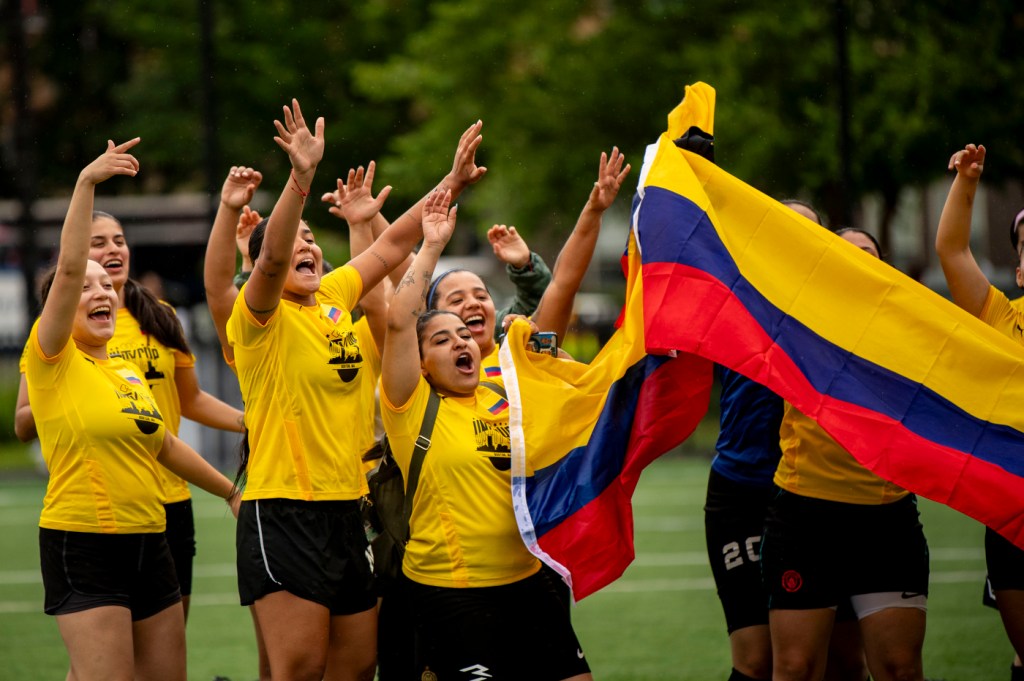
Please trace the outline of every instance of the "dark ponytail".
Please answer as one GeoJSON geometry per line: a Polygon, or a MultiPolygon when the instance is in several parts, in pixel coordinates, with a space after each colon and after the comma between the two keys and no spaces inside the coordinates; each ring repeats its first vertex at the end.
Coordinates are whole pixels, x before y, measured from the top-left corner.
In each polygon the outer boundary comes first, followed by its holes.
{"type": "Polygon", "coordinates": [[[234,480],[234,487],[240,490],[244,490],[247,480],[247,470],[250,452],[249,435],[249,429],[246,427],[241,441],[238,447],[239,465],[234,480]]]}
{"type": "Polygon", "coordinates": [[[147,289],[134,279],[129,278],[125,283],[123,290],[124,296],[124,306],[136,320],[144,333],[153,337],[165,346],[179,351],[188,355],[192,355],[180,322],[171,307],[162,303],[147,289]]]}

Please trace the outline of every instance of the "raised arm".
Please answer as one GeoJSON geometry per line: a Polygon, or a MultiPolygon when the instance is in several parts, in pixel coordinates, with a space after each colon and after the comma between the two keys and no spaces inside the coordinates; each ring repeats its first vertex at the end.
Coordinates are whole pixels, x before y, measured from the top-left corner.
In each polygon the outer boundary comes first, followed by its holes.
{"type": "Polygon", "coordinates": [[[279,305],[290,266],[303,207],[318,164],[322,158],[324,149],[324,118],[318,118],[315,124],[315,132],[310,131],[303,117],[298,101],[293,98],[291,107],[284,107],[284,123],[274,120],[279,135],[274,138],[277,144],[288,153],[292,168],[289,178],[270,216],[261,250],[244,293],[246,305],[257,320],[267,321],[279,305]]]}
{"type": "MultiPolygon", "coordinates": [[[[391,188],[386,186],[375,199],[372,195],[372,183],[376,164],[372,160],[365,172],[362,166],[357,169],[350,169],[346,181],[337,180],[337,190],[322,195],[322,201],[330,204],[329,213],[346,221],[349,228],[351,257],[355,257],[368,249],[373,244],[372,222],[380,217],[380,210],[391,188]]],[[[365,290],[360,302],[378,350],[382,351],[387,325],[387,306],[385,292],[387,280],[383,280],[369,291],[365,290]]]]}
{"type": "Polygon", "coordinates": [[[82,170],[76,183],[62,229],[56,273],[39,321],[38,336],[41,349],[46,356],[55,356],[65,347],[71,335],[76,310],[81,299],[90,247],[92,217],[96,185],[115,175],[136,176],[140,164],[128,151],[139,142],[141,138],[135,138],[118,146],[108,140],[106,151],[82,170]]]}
{"type": "Polygon", "coordinates": [[[949,286],[953,301],[960,307],[976,316],[981,314],[991,284],[977,263],[970,249],[970,229],[974,201],[985,158],[985,147],[970,144],[950,158],[948,168],[957,170],[939,221],[936,237],[936,252],[949,286]]]}
{"type": "Polygon", "coordinates": [[[426,310],[426,298],[435,266],[454,229],[457,209],[453,206],[450,211],[451,191],[435,192],[429,196],[424,206],[422,227],[424,242],[396,290],[388,311],[388,327],[382,359],[381,389],[394,406],[405,404],[414,392],[420,377],[420,355],[416,329],[418,317],[426,310]]]}
{"type": "MultiPolygon", "coordinates": [[[[361,166],[356,169],[350,169],[346,180],[337,179],[337,190],[322,194],[321,200],[329,205],[329,212],[336,217],[346,220],[350,226],[366,227],[370,229],[370,243],[382,234],[389,224],[380,211],[392,189],[390,185],[383,188],[375,199],[372,194],[372,186],[375,175],[375,161],[371,160],[366,169],[361,166]]],[[[353,249],[352,256],[357,254],[353,249]]]]}
{"type": "Polygon", "coordinates": [[[249,243],[252,233],[262,220],[261,214],[245,205],[239,218],[235,233],[235,244],[241,259],[239,270],[234,281],[236,288],[240,287],[248,278],[252,271],[254,266],[250,256],[249,243]]]}
{"type": "MultiPolygon", "coordinates": [[[[388,266],[386,270],[395,286],[399,285],[410,261],[409,254],[421,235],[420,231],[424,205],[429,193],[389,225],[386,220],[374,219],[373,226],[374,238],[378,240],[387,232],[396,229],[392,234],[393,240],[399,244],[397,248],[390,250],[392,259],[400,253],[401,261],[387,260],[387,254],[381,253],[388,266]]],[[[475,154],[482,141],[482,121],[478,120],[463,132],[458,143],[451,170],[442,180],[436,189],[451,191],[452,201],[456,200],[467,187],[481,180],[487,172],[487,168],[476,164],[475,154]]],[[[373,256],[366,260],[370,268],[367,274],[374,275],[377,264],[372,261],[379,256],[373,256]]],[[[368,280],[364,275],[364,290],[368,280]]],[[[376,243],[371,251],[378,247],[376,243]]]]}
{"type": "MultiPolygon", "coordinates": [[[[515,295],[511,305],[497,312],[496,319],[500,320],[509,315],[530,315],[535,311],[544,292],[551,281],[552,275],[547,265],[539,255],[532,252],[514,226],[494,225],[488,232],[487,236],[496,257],[506,265],[506,272],[510,281],[515,286],[515,295]]],[[[496,329],[496,336],[501,334],[500,329],[496,329]]]]}
{"type": "Polygon", "coordinates": [[[611,206],[624,180],[632,168],[629,164],[624,164],[624,157],[615,146],[609,156],[602,151],[599,167],[599,175],[576,224],[563,247],[556,261],[552,279],[539,304],[533,318],[541,331],[554,331],[560,338],[564,338],[571,316],[575,297],[592,258],[600,230],[604,212],[611,206]]]}
{"type": "Polygon", "coordinates": [[[243,210],[251,200],[262,179],[261,173],[248,167],[232,166],[222,187],[221,199],[209,238],[204,263],[204,282],[208,306],[222,347],[226,353],[231,352],[226,335],[226,326],[238,292],[233,282],[236,262],[235,249],[236,234],[243,210]]]}

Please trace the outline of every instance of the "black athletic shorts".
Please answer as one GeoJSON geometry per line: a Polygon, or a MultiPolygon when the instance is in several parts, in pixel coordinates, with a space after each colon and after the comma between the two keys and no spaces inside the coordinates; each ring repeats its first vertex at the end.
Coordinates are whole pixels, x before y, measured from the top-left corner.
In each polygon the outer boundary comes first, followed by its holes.
{"type": "Polygon", "coordinates": [[[112,534],[75,532],[40,528],[40,557],[45,596],[44,611],[50,615],[65,615],[105,606],[120,606],[130,609],[133,622],[148,618],[179,602],[181,597],[169,549],[164,533],[112,534]]]}
{"type": "Polygon", "coordinates": [[[836,606],[850,597],[865,594],[899,592],[907,599],[928,595],[929,555],[914,495],[909,495],[893,503],[878,505],[859,505],[810,498],[780,490],[769,509],[762,549],[762,566],[765,583],[769,593],[769,609],[810,609],[836,606]]]}
{"type": "Polygon", "coordinates": [[[772,485],[761,488],[735,482],[711,469],[708,482],[705,510],[705,532],[709,561],[725,616],[728,632],[751,626],[768,624],[767,595],[763,585],[760,561],[760,547],[768,506],[775,489],[772,485]]]}
{"type": "Polygon", "coordinates": [[[240,600],[242,605],[250,605],[263,596],[279,591],[286,591],[300,598],[318,603],[328,608],[332,616],[360,613],[376,606],[376,599],[366,537],[358,501],[298,501],[284,498],[241,502],[236,531],[236,556],[240,600]]]}
{"type": "Polygon", "coordinates": [[[509,585],[474,588],[443,588],[411,583],[409,588],[417,630],[418,643],[417,678],[427,667],[441,679],[469,678],[467,670],[472,671],[472,678],[529,679],[536,681],[555,681],[590,672],[589,666],[571,624],[569,611],[558,578],[548,571],[540,570],[534,575],[509,585]]]}
{"type": "Polygon", "coordinates": [[[1024,549],[1019,548],[1007,539],[992,529],[986,527],[985,544],[986,563],[988,574],[988,581],[993,591],[1006,590],[1024,590],[1024,549]]]}
{"type": "Polygon", "coordinates": [[[192,500],[187,499],[182,501],[165,504],[166,522],[165,534],[174,564],[182,596],[188,596],[192,593],[193,570],[193,561],[196,554],[195,531],[192,500]]]}

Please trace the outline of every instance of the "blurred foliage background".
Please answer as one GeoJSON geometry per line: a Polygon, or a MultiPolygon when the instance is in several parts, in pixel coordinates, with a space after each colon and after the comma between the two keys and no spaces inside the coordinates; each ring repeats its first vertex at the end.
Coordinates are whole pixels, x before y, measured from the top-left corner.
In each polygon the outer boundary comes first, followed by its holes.
{"type": "MultiPolygon", "coordinates": [[[[288,177],[288,160],[274,142],[273,121],[292,97],[298,98],[308,119],[325,116],[327,148],[312,192],[318,197],[352,166],[378,161],[377,188],[394,185],[384,212],[392,220],[446,174],[461,131],[481,118],[485,139],[477,157],[489,175],[460,198],[460,229],[448,252],[457,256],[488,253],[485,232],[492,223],[514,224],[551,264],[595,181],[599,153],[617,144],[635,169],[606,223],[613,242],[598,253],[586,291],[600,291],[591,316],[613,319],[621,281],[615,276],[631,194],[646,146],[656,138],[687,84],[702,80],[717,88],[716,160],[723,168],[772,196],[808,199],[824,213],[828,224],[855,224],[877,232],[894,265],[941,291],[945,283],[931,255],[931,236],[949,180],[942,181],[950,154],[970,141],[989,147],[983,189],[998,188],[1001,204],[979,194],[977,255],[996,286],[1012,289],[1014,261],[1004,228],[1024,199],[1024,5],[1016,0],[825,0],[819,3],[796,0],[374,0],[297,3],[284,0],[154,0],[147,2],[0,0],[0,276],[22,270],[20,293],[0,295],[0,318],[11,295],[31,311],[34,270],[46,263],[62,213],[57,201],[37,223],[25,222],[25,208],[69,197],[78,170],[102,152],[106,140],[141,136],[139,178],[105,184],[99,193],[149,199],[201,194],[191,217],[201,228],[182,244],[151,239],[133,246],[135,276],[147,267],[180,284],[179,311],[190,307],[205,366],[222,370],[202,381],[225,395],[233,394],[202,304],[201,265],[210,210],[230,165],[250,165],[264,172],[264,211],[288,177]]],[[[342,263],[348,250],[335,225],[317,235],[329,260],[342,263]]],[[[1,381],[0,417],[13,409],[13,383],[1,381]]],[[[334,222],[318,204],[304,214],[315,227],[334,222]]],[[[138,213],[129,222],[159,229],[162,219],[138,213]]],[[[163,231],[177,239],[180,216],[163,219],[163,231]]],[[[16,351],[25,336],[7,336],[2,351],[16,351]]],[[[601,332],[590,329],[584,338],[595,350],[601,332]]],[[[0,439],[10,435],[9,423],[0,423],[0,439]]]]}
{"type": "Polygon", "coordinates": [[[680,98],[685,84],[703,79],[718,90],[716,133],[719,165],[772,195],[806,197],[841,222],[845,206],[870,193],[880,194],[883,232],[901,190],[939,177],[951,152],[969,141],[983,141],[991,151],[987,180],[1020,179],[1024,172],[1024,87],[1024,6],[1013,0],[932,0],[831,0],[826,2],[729,0],[565,0],[371,0],[298,4],[282,0],[157,0],[146,4],[97,1],[2,0],[6,27],[3,36],[0,197],[15,197],[19,163],[13,139],[11,18],[18,7],[28,13],[25,21],[32,151],[38,160],[32,191],[42,197],[68,192],[79,168],[98,154],[106,138],[142,137],[140,182],[117,184],[118,192],[159,193],[210,188],[204,168],[220,178],[232,163],[259,167],[273,190],[286,179],[287,160],[273,142],[272,121],[291,97],[298,97],[308,116],[325,116],[328,147],[317,181],[325,189],[350,166],[378,160],[380,182],[396,187],[386,211],[394,217],[445,173],[460,132],[477,117],[485,121],[481,158],[490,176],[464,200],[460,215],[478,226],[478,237],[493,222],[515,223],[526,235],[568,232],[594,178],[599,151],[618,144],[637,168],[644,148],[664,127],[664,116],[680,98]],[[844,181],[840,152],[840,82],[838,47],[845,41],[849,64],[849,172],[844,181]],[[212,44],[204,58],[201,27],[204,10],[212,21],[212,44]],[[216,146],[207,149],[207,125],[216,146]]]}

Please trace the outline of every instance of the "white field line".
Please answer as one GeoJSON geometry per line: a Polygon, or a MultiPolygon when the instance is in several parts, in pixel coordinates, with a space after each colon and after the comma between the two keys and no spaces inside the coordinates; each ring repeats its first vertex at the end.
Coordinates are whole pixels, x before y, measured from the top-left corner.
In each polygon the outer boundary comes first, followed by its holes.
{"type": "MultiPolygon", "coordinates": [[[[932,567],[930,582],[935,584],[969,583],[974,582],[980,585],[985,575],[983,564],[974,570],[935,570],[936,563],[951,562],[974,562],[983,563],[984,555],[980,547],[935,548],[931,551],[932,567]]],[[[643,579],[627,576],[604,588],[601,593],[613,594],[659,592],[713,591],[715,587],[712,577],[643,579]]],[[[680,552],[676,553],[641,553],[634,562],[634,567],[678,567],[707,565],[707,555],[703,552],[680,552]]],[[[204,593],[200,586],[193,595],[191,603],[193,607],[232,605],[238,604],[237,592],[233,591],[228,592],[204,593]]],[[[0,571],[0,586],[41,585],[39,572],[35,570],[18,570],[14,571],[0,571]]],[[[231,562],[218,564],[196,565],[194,575],[197,580],[234,577],[236,568],[231,562]]],[[[42,607],[41,593],[35,600],[0,601],[0,614],[27,613],[40,612],[42,607]]]]}

